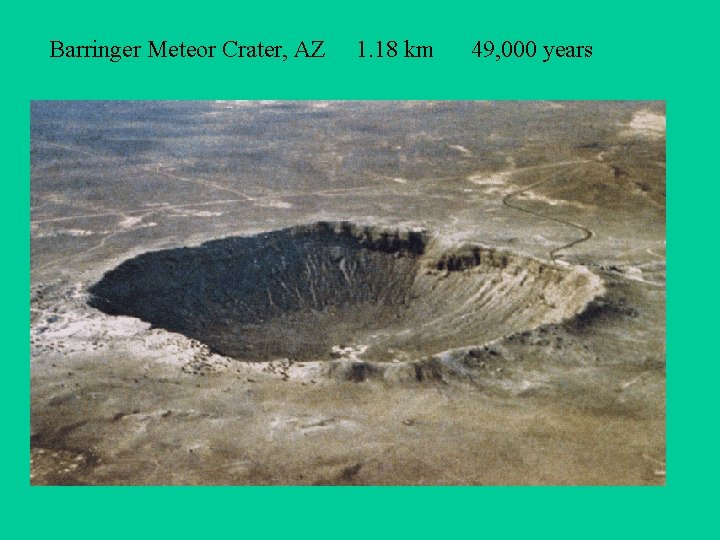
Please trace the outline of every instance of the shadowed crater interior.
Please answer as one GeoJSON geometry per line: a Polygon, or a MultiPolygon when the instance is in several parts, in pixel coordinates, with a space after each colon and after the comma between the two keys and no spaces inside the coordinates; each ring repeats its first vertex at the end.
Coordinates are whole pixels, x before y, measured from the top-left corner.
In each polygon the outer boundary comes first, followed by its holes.
{"type": "Polygon", "coordinates": [[[548,322],[556,322],[580,312],[603,288],[599,278],[582,267],[558,266],[477,246],[465,246],[449,252],[439,252],[426,232],[416,230],[400,231],[344,223],[319,223],[249,236],[209,241],[199,246],[150,252],[123,262],[90,288],[90,305],[107,313],[137,317],[154,325],[202,341],[216,352],[239,359],[262,361],[280,358],[327,360],[333,346],[351,346],[366,358],[382,360],[415,358],[458,347],[479,344],[548,322]]]}

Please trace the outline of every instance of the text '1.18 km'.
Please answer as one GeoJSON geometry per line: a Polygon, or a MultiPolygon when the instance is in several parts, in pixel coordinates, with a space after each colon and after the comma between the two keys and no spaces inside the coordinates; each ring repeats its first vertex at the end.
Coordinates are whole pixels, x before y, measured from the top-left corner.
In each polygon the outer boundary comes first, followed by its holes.
{"type": "Polygon", "coordinates": [[[365,41],[360,40],[359,43],[359,58],[433,58],[433,47],[430,45],[415,44],[406,39],[401,42],[393,40],[384,41],[379,40],[374,43],[366,45],[365,41]]]}

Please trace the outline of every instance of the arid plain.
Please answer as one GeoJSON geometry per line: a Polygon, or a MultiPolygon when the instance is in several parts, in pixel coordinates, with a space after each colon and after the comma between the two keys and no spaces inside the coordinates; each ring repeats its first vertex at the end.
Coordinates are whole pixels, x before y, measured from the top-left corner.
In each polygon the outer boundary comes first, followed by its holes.
{"type": "Polygon", "coordinates": [[[501,485],[610,484],[656,485],[665,483],[665,105],[660,102],[295,102],[33,102],[31,109],[31,484],[45,484],[402,484],[501,485]]]}

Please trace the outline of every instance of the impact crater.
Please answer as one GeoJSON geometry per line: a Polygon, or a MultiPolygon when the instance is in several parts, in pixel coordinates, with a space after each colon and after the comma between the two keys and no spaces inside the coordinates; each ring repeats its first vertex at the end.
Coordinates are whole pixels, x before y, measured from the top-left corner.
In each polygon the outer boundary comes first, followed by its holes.
{"type": "Polygon", "coordinates": [[[455,348],[478,345],[548,323],[556,323],[580,313],[604,289],[600,278],[584,267],[555,264],[475,245],[467,245],[448,250],[422,229],[401,230],[339,222],[321,222],[243,237],[233,237],[210,241],[199,246],[149,252],[121,263],[90,288],[90,305],[108,314],[137,317],[155,326],[199,340],[218,353],[246,361],[268,361],[279,358],[302,360],[330,360],[337,349],[360,351],[361,358],[375,361],[414,360],[455,348]]]}

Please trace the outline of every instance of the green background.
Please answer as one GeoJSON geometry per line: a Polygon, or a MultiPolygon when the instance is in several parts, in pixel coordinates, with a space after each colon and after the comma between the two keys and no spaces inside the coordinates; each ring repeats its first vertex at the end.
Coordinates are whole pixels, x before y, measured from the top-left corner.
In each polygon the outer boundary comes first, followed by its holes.
{"type": "Polygon", "coordinates": [[[715,222],[719,179],[714,161],[718,147],[716,9],[699,3],[615,2],[364,2],[345,6],[328,2],[222,2],[36,2],[25,7],[3,7],[3,153],[7,167],[0,189],[6,251],[2,268],[4,294],[1,325],[5,345],[2,400],[6,432],[3,438],[2,529],[11,535],[92,537],[243,535],[363,537],[379,535],[477,536],[644,537],[717,534],[718,423],[716,401],[718,353],[710,340],[716,335],[717,307],[715,222]],[[667,487],[658,488],[106,488],[29,488],[29,101],[35,99],[334,99],[655,99],[667,101],[668,157],[667,487]],[[52,60],[48,59],[51,38],[71,43],[146,43],[149,39],[219,44],[227,40],[292,44],[300,40],[325,39],[328,57],[322,60],[254,61],[216,59],[52,60]],[[535,40],[538,44],[593,45],[593,58],[488,62],[469,54],[478,40],[535,40]],[[434,45],[434,60],[358,59],[357,40],[409,40],[434,45]]]}

